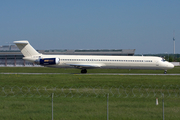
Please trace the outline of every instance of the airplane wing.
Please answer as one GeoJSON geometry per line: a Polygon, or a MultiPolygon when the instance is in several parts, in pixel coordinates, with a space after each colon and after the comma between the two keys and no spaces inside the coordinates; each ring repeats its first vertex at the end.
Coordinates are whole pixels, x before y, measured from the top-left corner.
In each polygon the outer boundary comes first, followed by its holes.
{"type": "Polygon", "coordinates": [[[90,69],[95,68],[99,68],[103,65],[93,64],[86,64],[88,65],[84,64],[68,64],[66,65],[72,66],[76,68],[83,69],[90,69]]]}

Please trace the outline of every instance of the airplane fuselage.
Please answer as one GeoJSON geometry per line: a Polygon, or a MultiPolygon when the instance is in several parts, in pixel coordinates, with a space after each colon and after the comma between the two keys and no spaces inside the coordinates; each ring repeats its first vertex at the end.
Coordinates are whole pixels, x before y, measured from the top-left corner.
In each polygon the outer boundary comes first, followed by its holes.
{"type": "Polygon", "coordinates": [[[32,62],[36,61],[38,59],[54,58],[58,58],[59,59],[59,63],[51,65],[45,64],[41,64],[50,67],[73,67],[81,69],[101,68],[108,68],[127,69],[144,69],[167,70],[173,68],[174,66],[170,63],[159,57],[143,56],[96,56],[90,55],[92,56],[80,55],[42,55],[40,56],[32,56],[31,58],[27,57],[24,57],[25,60],[28,60],[32,62]]]}

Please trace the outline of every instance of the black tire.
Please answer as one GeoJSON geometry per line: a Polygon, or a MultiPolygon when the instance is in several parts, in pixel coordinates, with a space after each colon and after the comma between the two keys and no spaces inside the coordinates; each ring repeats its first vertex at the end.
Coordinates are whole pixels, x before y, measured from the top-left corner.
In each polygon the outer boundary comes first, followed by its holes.
{"type": "Polygon", "coordinates": [[[83,73],[87,73],[87,70],[86,69],[82,69],[81,72],[81,73],[85,74],[83,73]]]}

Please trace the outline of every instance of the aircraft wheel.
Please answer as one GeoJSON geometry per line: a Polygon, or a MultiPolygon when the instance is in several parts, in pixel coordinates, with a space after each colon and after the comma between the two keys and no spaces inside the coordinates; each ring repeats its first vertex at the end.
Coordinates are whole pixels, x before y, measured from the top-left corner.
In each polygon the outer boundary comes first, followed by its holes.
{"type": "Polygon", "coordinates": [[[87,73],[87,70],[86,69],[82,69],[81,72],[82,73],[87,73]]]}

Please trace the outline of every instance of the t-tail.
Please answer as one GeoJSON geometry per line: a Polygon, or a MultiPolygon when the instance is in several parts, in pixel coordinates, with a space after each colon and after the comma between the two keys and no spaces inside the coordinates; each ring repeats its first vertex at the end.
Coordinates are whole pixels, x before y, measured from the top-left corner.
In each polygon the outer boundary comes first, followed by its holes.
{"type": "Polygon", "coordinates": [[[39,53],[30,45],[28,41],[14,41],[14,45],[15,43],[19,49],[20,49],[22,54],[26,57],[28,57],[40,55],[40,53],[39,53]]]}
{"type": "Polygon", "coordinates": [[[22,54],[24,55],[23,59],[28,61],[36,63],[37,64],[44,65],[48,66],[46,65],[55,65],[60,63],[60,59],[58,58],[51,58],[50,56],[50,58],[46,56],[45,58],[41,58],[42,56],[42,54],[38,53],[29,43],[28,41],[14,41],[14,45],[15,43],[19,49],[20,49],[22,54]]]}
{"type": "Polygon", "coordinates": [[[21,52],[24,56],[23,59],[31,62],[35,62],[37,59],[37,58],[41,56],[43,54],[38,53],[29,43],[28,41],[14,41],[14,44],[16,44],[18,48],[19,48],[21,52]]]}

